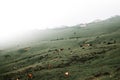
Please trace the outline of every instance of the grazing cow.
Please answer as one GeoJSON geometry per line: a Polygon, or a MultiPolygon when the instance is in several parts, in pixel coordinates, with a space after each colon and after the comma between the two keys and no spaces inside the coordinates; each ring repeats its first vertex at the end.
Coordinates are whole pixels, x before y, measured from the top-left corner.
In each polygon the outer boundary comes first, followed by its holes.
{"type": "Polygon", "coordinates": [[[20,80],[20,78],[16,78],[16,80],[20,80]]]}
{"type": "Polygon", "coordinates": [[[67,78],[69,76],[69,72],[65,72],[64,74],[67,78]]]}
{"type": "Polygon", "coordinates": [[[29,80],[30,79],[34,78],[33,77],[33,76],[30,72],[28,75],[29,80]]]}
{"type": "Polygon", "coordinates": [[[89,47],[91,45],[89,44],[83,44],[83,47],[89,47]]]}
{"type": "Polygon", "coordinates": [[[80,47],[83,47],[83,45],[80,45],[80,47]]]}
{"type": "Polygon", "coordinates": [[[63,51],[65,49],[61,48],[60,51],[63,51]]]}
{"type": "Polygon", "coordinates": [[[27,47],[23,49],[26,50],[24,51],[28,51],[31,47],[27,47]]]}

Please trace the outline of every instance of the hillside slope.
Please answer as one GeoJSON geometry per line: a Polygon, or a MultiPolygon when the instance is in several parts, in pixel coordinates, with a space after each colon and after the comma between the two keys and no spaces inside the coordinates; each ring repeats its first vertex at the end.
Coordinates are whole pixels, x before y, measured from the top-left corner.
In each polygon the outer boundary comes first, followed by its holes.
{"type": "MultiPolygon", "coordinates": [[[[15,49],[8,50],[4,51],[0,50],[0,80],[120,80],[120,76],[119,78],[120,72],[120,16],[116,16],[106,20],[98,22],[94,22],[86,24],[86,27],[83,28],[77,25],[77,26],[58,29],[54,29],[42,31],[38,31],[32,32],[29,34],[29,40],[25,40],[27,41],[25,45],[22,43],[14,47],[15,49]],[[30,36],[31,34],[32,36],[31,38],[30,36]],[[31,78],[30,76],[31,73],[31,78]]],[[[28,38],[27,36],[26,39],[28,38]]]]}

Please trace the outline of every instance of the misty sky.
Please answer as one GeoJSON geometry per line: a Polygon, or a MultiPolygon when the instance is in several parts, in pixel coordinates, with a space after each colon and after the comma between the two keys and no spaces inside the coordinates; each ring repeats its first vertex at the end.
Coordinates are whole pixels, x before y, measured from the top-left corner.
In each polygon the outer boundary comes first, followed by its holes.
{"type": "Polygon", "coordinates": [[[9,39],[9,37],[16,36],[19,32],[19,34],[22,33],[27,30],[36,29],[42,29],[49,28],[58,27],[62,25],[66,25],[69,26],[82,23],[90,22],[96,19],[105,19],[112,16],[116,15],[120,15],[120,0],[0,0],[0,38],[1,36],[2,40],[9,39]]]}

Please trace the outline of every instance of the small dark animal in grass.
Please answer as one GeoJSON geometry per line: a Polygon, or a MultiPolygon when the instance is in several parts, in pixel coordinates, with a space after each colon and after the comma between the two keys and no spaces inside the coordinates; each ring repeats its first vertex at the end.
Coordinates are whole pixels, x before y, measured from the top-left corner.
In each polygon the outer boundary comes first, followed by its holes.
{"type": "Polygon", "coordinates": [[[65,49],[61,48],[60,51],[63,51],[65,49]]]}
{"type": "Polygon", "coordinates": [[[71,50],[71,48],[68,48],[68,50],[71,50]]]}
{"type": "Polygon", "coordinates": [[[110,44],[114,44],[111,42],[106,43],[109,45],[110,44]]]}
{"type": "Polygon", "coordinates": [[[82,47],[82,45],[79,46],[82,47]]]}
{"type": "Polygon", "coordinates": [[[86,49],[84,47],[81,49],[86,49]]]}
{"type": "Polygon", "coordinates": [[[89,44],[89,46],[92,46],[92,44],[89,44]]]}

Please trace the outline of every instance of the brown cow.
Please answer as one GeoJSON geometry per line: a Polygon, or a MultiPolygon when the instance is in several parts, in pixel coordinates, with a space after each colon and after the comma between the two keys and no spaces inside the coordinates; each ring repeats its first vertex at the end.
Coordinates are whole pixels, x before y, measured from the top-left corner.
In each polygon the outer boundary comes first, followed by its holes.
{"type": "Polygon", "coordinates": [[[29,80],[30,79],[34,78],[33,77],[33,76],[30,72],[28,75],[29,80]]]}

